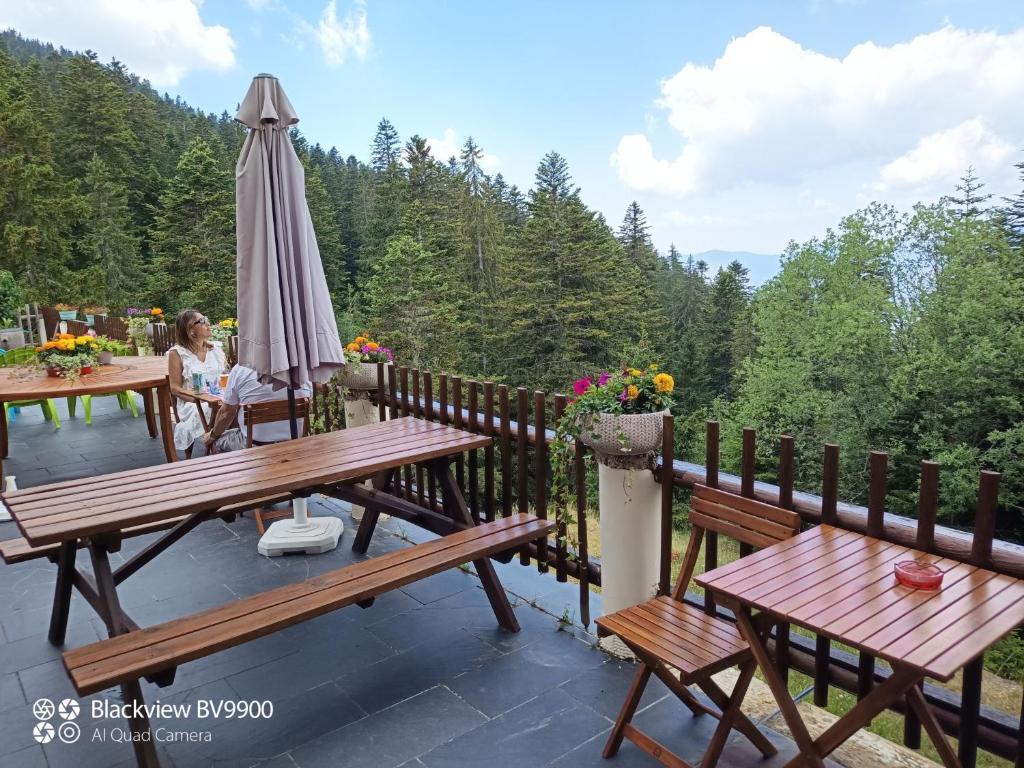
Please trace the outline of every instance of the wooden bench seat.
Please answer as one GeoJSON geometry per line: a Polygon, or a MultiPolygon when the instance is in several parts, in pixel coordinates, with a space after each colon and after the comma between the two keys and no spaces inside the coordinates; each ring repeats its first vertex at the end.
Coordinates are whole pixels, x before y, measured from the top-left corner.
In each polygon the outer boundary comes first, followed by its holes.
{"type": "MultiPolygon", "coordinates": [[[[0,556],[6,564],[14,564],[41,558],[55,559],[60,549],[61,544],[52,544],[32,547],[23,536],[0,541],[0,556]]],[[[267,505],[291,500],[292,494],[283,493],[243,503],[223,507],[210,519],[225,518],[248,511],[261,505],[267,505]]],[[[127,528],[121,532],[122,538],[130,538],[170,529],[187,519],[190,515],[183,515],[127,528]]],[[[87,540],[81,538],[78,543],[79,550],[87,545],[87,540]]]]}
{"type": "Polygon", "coordinates": [[[668,596],[660,596],[654,599],[599,619],[601,628],[629,641],[655,657],[660,658],[679,671],[684,685],[689,685],[706,676],[734,666],[747,654],[749,647],[734,624],[710,616],[695,606],[675,600],[668,596]]]}
{"type": "Polygon", "coordinates": [[[440,572],[518,546],[548,533],[555,523],[526,515],[515,515],[353,564],[299,583],[284,586],[187,617],[123,634],[64,653],[64,664],[79,695],[89,695],[112,686],[164,671],[355,603],[364,603],[377,596],[440,572]]]}

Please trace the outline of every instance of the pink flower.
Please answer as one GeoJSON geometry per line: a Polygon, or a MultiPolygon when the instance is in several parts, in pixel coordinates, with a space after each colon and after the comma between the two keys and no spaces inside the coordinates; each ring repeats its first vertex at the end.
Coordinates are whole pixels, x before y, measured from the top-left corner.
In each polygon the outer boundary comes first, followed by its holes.
{"type": "Polygon", "coordinates": [[[612,377],[611,373],[606,372],[602,372],[599,377],[598,383],[598,387],[603,387],[612,377]]]}
{"type": "Polygon", "coordinates": [[[573,386],[575,395],[582,395],[594,384],[588,376],[575,381],[573,386]]]}
{"type": "Polygon", "coordinates": [[[622,393],[620,394],[618,399],[622,402],[625,403],[628,399],[628,391],[624,389],[622,393]]]}

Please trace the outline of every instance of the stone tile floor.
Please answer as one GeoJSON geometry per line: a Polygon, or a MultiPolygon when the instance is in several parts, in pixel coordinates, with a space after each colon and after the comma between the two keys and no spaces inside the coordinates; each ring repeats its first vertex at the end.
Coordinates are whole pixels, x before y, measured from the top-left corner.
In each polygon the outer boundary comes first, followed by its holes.
{"type": "MultiPolygon", "coordinates": [[[[162,689],[143,683],[147,701],[191,706],[181,717],[152,720],[164,733],[209,732],[209,742],[160,742],[161,763],[170,766],[349,766],[359,768],[531,765],[649,767],[657,764],[627,742],[614,760],[603,761],[600,752],[634,668],[595,649],[593,637],[577,624],[567,627],[558,618],[578,615],[576,588],[513,562],[497,568],[523,628],[517,635],[499,630],[476,577],[457,568],[382,597],[369,609],[349,608],[183,666],[172,686],[162,689]],[[201,718],[200,702],[271,701],[274,715],[266,719],[201,718]]],[[[117,689],[81,700],[80,740],[68,745],[57,738],[42,746],[34,740],[33,702],[44,697],[57,702],[75,695],[63,669],[59,652],[45,638],[56,568],[45,560],[0,568],[0,767],[65,766],[80,768],[134,765],[131,745],[112,740],[125,721],[95,716],[93,701],[118,702],[117,689]]],[[[122,605],[143,627],[341,567],[354,559],[350,547],[353,525],[346,505],[333,499],[318,499],[312,514],[341,516],[347,527],[341,546],[329,554],[268,559],[256,554],[257,533],[252,519],[207,522],[121,586],[122,605]]],[[[106,398],[95,401],[93,425],[68,417],[65,403],[59,402],[63,429],[44,422],[37,407],[23,409],[10,429],[10,456],[3,469],[24,487],[154,464],[164,460],[159,443],[148,438],[144,423],[106,398]]],[[[637,724],[690,760],[698,760],[715,724],[709,717],[695,719],[655,680],[644,699],[637,724]]],[[[741,737],[733,736],[720,765],[779,767],[794,755],[793,744],[769,732],[781,754],[766,762],[741,737]]],[[[103,624],[76,595],[66,644],[68,648],[104,638],[103,624]]],[[[375,535],[368,557],[376,556],[430,535],[391,521],[375,535]]],[[[147,539],[128,540],[118,559],[140,549],[147,539]]],[[[0,539],[17,536],[14,523],[0,523],[0,539]]],[[[593,596],[592,612],[600,612],[599,596],[593,596]]]]}

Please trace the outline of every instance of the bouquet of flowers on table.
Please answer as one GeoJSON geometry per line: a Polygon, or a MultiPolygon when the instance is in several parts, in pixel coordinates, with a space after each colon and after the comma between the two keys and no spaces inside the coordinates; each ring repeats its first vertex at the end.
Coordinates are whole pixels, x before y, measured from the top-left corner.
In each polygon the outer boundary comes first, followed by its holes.
{"type": "Polygon", "coordinates": [[[59,376],[75,378],[82,374],[90,373],[98,358],[99,352],[96,338],[88,335],[78,336],[66,333],[60,333],[53,339],[36,348],[38,362],[47,368],[48,374],[55,377],[59,376]]]}

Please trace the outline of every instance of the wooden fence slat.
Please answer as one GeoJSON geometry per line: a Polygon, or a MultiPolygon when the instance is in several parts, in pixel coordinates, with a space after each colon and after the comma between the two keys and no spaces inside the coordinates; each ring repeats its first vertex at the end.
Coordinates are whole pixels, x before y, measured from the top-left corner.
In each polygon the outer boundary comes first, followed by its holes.
{"type": "MultiPolygon", "coordinates": [[[[376,392],[378,412],[378,420],[382,422],[387,420],[386,382],[385,363],[377,363],[377,388],[376,392]]],[[[393,369],[393,365],[388,367],[393,369]]]]}
{"type": "MultiPolygon", "coordinates": [[[[462,379],[459,375],[452,378],[452,402],[454,407],[453,420],[453,426],[462,430],[464,422],[462,408],[463,399],[462,390],[462,379]]],[[[456,456],[455,465],[455,475],[460,489],[464,494],[466,490],[465,465],[464,456],[461,453],[456,456]]]]}
{"type": "MultiPolygon", "coordinates": [[[[871,451],[869,457],[869,507],[866,533],[871,537],[882,538],[884,531],[884,513],[886,501],[888,454],[880,451],[871,451]]],[[[875,667],[875,660],[873,656],[861,651],[858,656],[858,675],[857,696],[859,701],[870,693],[874,685],[875,667]]]]}
{"type": "MultiPolygon", "coordinates": [[[[974,768],[977,762],[978,732],[980,717],[984,654],[964,667],[961,692],[960,725],[958,736],[958,756],[963,768],[974,768]]],[[[992,471],[981,471],[979,481],[975,525],[971,553],[971,562],[980,567],[989,567],[996,522],[1000,474],[992,471]]]]}
{"type": "MultiPolygon", "coordinates": [[[[434,421],[434,411],[433,390],[432,373],[424,370],[423,374],[424,418],[428,421],[434,421]]],[[[427,483],[427,495],[428,505],[430,509],[436,509],[437,501],[437,492],[435,476],[433,472],[426,473],[427,483]]]]}
{"type": "MultiPolygon", "coordinates": [[[[718,488],[720,438],[718,421],[708,421],[706,425],[706,461],[705,484],[709,487],[718,488]]],[[[712,570],[718,566],[718,537],[716,532],[707,531],[704,538],[705,556],[705,572],[712,570]]],[[[706,613],[712,616],[716,614],[716,604],[714,596],[705,591],[704,600],[706,613]]]]}
{"type": "MultiPolygon", "coordinates": [[[[556,512],[556,580],[563,583],[567,581],[566,564],[566,539],[567,533],[565,521],[567,510],[559,508],[556,512]]],[[[556,394],[553,415],[555,425],[561,420],[566,404],[566,397],[561,394],[556,394]]],[[[581,564],[585,562],[584,553],[584,544],[581,540],[579,559],[581,564]]],[[[575,486],[576,478],[576,466],[574,457],[573,470],[573,481],[575,486]]],[[[581,568],[581,574],[587,569],[581,568]]],[[[582,530],[586,533],[585,526],[582,530]]]]}
{"type": "MultiPolygon", "coordinates": [[[[534,446],[535,504],[536,515],[543,520],[547,520],[547,444],[545,440],[537,439],[534,446]]],[[[534,392],[534,416],[535,434],[544,436],[546,426],[545,393],[539,390],[534,392]]],[[[548,573],[548,538],[546,534],[536,541],[538,549],[537,567],[540,573],[548,573]]]]}
{"type": "MultiPolygon", "coordinates": [[[[485,448],[485,515],[488,522],[495,520],[495,450],[493,439],[485,448]]],[[[492,382],[485,382],[483,387],[484,401],[484,434],[493,437],[494,433],[494,386],[492,382]]]]}
{"type": "MultiPolygon", "coordinates": [[[[472,514],[476,522],[480,521],[478,464],[479,450],[473,449],[468,452],[468,468],[467,466],[469,503],[472,514]]],[[[478,383],[470,379],[467,383],[468,391],[468,429],[475,434],[480,432],[478,421],[478,383]]]]}
{"type": "Polygon", "coordinates": [[[509,517],[512,513],[512,455],[510,421],[510,411],[509,390],[507,385],[501,384],[498,388],[500,427],[501,475],[501,508],[503,517],[509,517]]]}
{"type": "MultiPolygon", "coordinates": [[[[779,461],[779,497],[778,502],[780,507],[791,510],[793,506],[793,491],[795,479],[795,443],[794,438],[788,435],[784,435],[780,438],[779,461]]],[[[790,660],[789,648],[790,642],[790,625],[786,622],[780,622],[776,628],[776,664],[780,673],[788,685],[789,680],[790,660]]]]}
{"type": "MultiPolygon", "coordinates": [[[[413,416],[417,418],[422,418],[422,413],[420,385],[421,371],[417,368],[413,368],[411,371],[412,382],[413,416]]],[[[417,503],[421,506],[425,506],[425,471],[421,464],[415,465],[416,488],[416,497],[417,503]]]]}
{"type": "MultiPolygon", "coordinates": [[[[517,426],[516,449],[517,476],[516,505],[517,513],[529,513],[528,493],[529,479],[528,444],[528,413],[527,388],[519,387],[516,391],[516,418],[517,426]]],[[[530,564],[529,546],[525,545],[520,552],[520,563],[525,566],[530,564]]]]}
{"type": "MultiPolygon", "coordinates": [[[[917,514],[917,524],[915,548],[927,552],[934,551],[934,531],[938,508],[939,466],[935,461],[922,461],[917,514]]],[[[918,750],[921,746],[921,724],[913,710],[905,706],[903,742],[909,748],[918,750]]],[[[923,684],[919,684],[918,688],[923,690],[923,684]]]]}
{"type": "MultiPolygon", "coordinates": [[[[834,444],[824,445],[823,464],[822,495],[822,522],[831,525],[838,525],[838,513],[837,509],[838,493],[839,446],[834,444]]],[[[817,636],[815,646],[815,667],[813,701],[816,706],[827,707],[829,694],[829,669],[831,653],[831,644],[827,637],[817,636]]]]}
{"type": "MultiPolygon", "coordinates": [[[[410,415],[409,396],[409,368],[406,366],[402,366],[400,371],[401,385],[401,412],[403,417],[410,415]]],[[[404,490],[404,494],[407,501],[413,501],[413,480],[412,467],[409,465],[403,465],[402,471],[404,490]]]]}
{"type": "Polygon", "coordinates": [[[448,375],[445,373],[441,373],[438,380],[439,398],[439,424],[447,425],[450,420],[448,410],[449,410],[448,389],[448,375]]]}
{"type": "MultiPolygon", "coordinates": [[[[741,479],[741,496],[752,498],[754,494],[756,467],[756,430],[748,427],[742,429],[741,479]]],[[[753,551],[753,546],[740,542],[739,553],[740,558],[750,555],[753,551]]]]}

